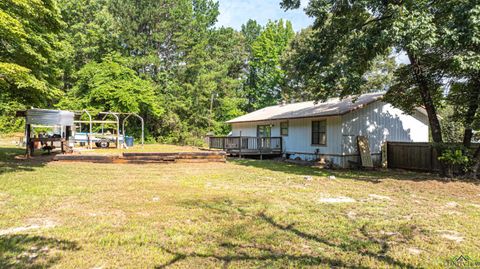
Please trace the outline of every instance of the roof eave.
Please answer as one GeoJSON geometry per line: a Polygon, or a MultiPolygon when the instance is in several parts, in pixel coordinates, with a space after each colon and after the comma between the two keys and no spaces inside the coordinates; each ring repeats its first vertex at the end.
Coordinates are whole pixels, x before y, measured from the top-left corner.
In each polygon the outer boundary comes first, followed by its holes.
{"type": "Polygon", "coordinates": [[[226,121],[227,124],[239,123],[258,122],[270,121],[287,120],[292,119],[313,118],[324,118],[338,116],[342,116],[346,114],[350,113],[354,111],[365,107],[375,102],[383,100],[383,96],[379,96],[381,97],[376,98],[373,100],[364,104],[362,104],[346,111],[341,113],[337,113],[321,115],[304,116],[294,117],[274,118],[269,119],[251,120],[236,121],[232,120],[226,121]]]}

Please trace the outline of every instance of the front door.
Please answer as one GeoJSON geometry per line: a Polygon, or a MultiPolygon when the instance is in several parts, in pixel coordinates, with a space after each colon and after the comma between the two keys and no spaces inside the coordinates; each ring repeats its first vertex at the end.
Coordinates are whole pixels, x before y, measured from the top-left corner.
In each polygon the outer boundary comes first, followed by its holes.
{"type": "Polygon", "coordinates": [[[271,125],[257,125],[257,137],[259,137],[257,144],[258,148],[261,149],[270,148],[271,140],[270,142],[271,132],[271,125]]]}

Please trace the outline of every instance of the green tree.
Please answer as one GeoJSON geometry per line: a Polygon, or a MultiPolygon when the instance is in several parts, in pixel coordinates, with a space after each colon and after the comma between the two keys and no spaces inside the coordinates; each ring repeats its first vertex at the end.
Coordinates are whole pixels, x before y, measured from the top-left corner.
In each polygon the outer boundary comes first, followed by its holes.
{"type": "Polygon", "coordinates": [[[241,32],[244,37],[246,43],[245,46],[248,53],[247,64],[245,71],[246,72],[245,79],[243,87],[243,91],[248,101],[246,104],[246,109],[249,113],[254,110],[253,104],[254,100],[254,92],[258,87],[259,82],[257,69],[250,64],[255,60],[253,58],[252,47],[257,38],[259,37],[262,31],[263,27],[254,20],[249,19],[247,23],[242,25],[241,32]]]}
{"type": "MultiPolygon", "coordinates": [[[[190,41],[189,49],[185,49],[185,65],[180,75],[184,78],[181,88],[183,92],[179,94],[183,103],[176,112],[187,126],[183,129],[197,137],[201,137],[208,131],[219,133],[227,133],[228,127],[223,123],[229,117],[234,117],[241,114],[239,108],[243,103],[240,92],[246,55],[243,36],[231,28],[224,28],[216,29],[212,27],[216,19],[217,14],[213,12],[205,12],[211,16],[203,17],[206,23],[199,24],[193,29],[196,33],[190,41]]],[[[217,9],[216,5],[209,8],[217,9]]]]}
{"type": "Polygon", "coordinates": [[[164,77],[169,76],[174,73],[180,62],[182,55],[181,51],[185,44],[187,32],[191,33],[189,28],[192,23],[193,6],[191,1],[187,0],[164,0],[160,1],[140,0],[111,0],[109,3],[109,10],[115,19],[115,24],[119,30],[119,41],[121,45],[123,55],[128,56],[132,66],[141,75],[150,78],[157,82],[163,82],[164,77]]]}
{"type": "Polygon", "coordinates": [[[226,132],[228,128],[223,123],[225,115],[239,115],[238,108],[242,103],[240,92],[241,79],[245,61],[245,53],[243,37],[237,32],[228,28],[214,28],[218,13],[218,3],[210,0],[188,0],[174,1],[170,0],[156,1],[110,0],[109,9],[115,19],[115,23],[118,27],[122,54],[127,58],[131,67],[138,72],[139,77],[154,82],[156,95],[164,100],[165,112],[160,119],[148,122],[155,134],[165,142],[192,143],[209,131],[226,132]]]}
{"type": "Polygon", "coordinates": [[[57,37],[63,26],[58,8],[55,1],[51,0],[40,1],[36,0],[6,0],[0,2],[0,99],[14,100],[25,105],[46,105],[51,104],[52,100],[59,97],[62,92],[58,90],[59,84],[59,70],[57,64],[57,60],[62,46],[57,37]]]}
{"type": "MultiPolygon", "coordinates": [[[[246,102],[241,93],[246,60],[248,56],[245,45],[245,41],[242,34],[230,28],[221,28],[215,30],[210,37],[210,42],[212,46],[206,71],[211,74],[211,81],[213,82],[211,90],[206,92],[206,96],[210,96],[209,121],[209,131],[213,131],[219,133],[224,134],[228,133],[230,126],[224,123],[228,120],[238,116],[244,113],[242,108],[246,102]]],[[[208,103],[202,105],[202,107],[208,107],[208,103]]]]}
{"type": "MultiPolygon", "coordinates": [[[[440,39],[436,22],[443,13],[435,7],[435,2],[429,1],[358,1],[352,2],[311,0],[306,13],[317,18],[314,25],[315,35],[309,41],[308,47],[312,50],[305,59],[307,62],[301,65],[304,84],[315,93],[317,99],[322,99],[332,96],[343,96],[362,93],[365,89],[366,79],[365,74],[370,71],[376,59],[388,56],[393,50],[406,53],[411,63],[399,68],[395,73],[395,82],[386,95],[397,104],[409,109],[418,105],[424,106],[427,111],[433,140],[439,143],[443,142],[440,124],[437,115],[437,106],[442,97],[441,84],[442,78],[430,68],[435,60],[434,51],[440,39]]],[[[293,0],[287,0],[282,3],[287,8],[293,8],[299,6],[299,1],[293,0]]]]}
{"type": "Polygon", "coordinates": [[[444,142],[449,143],[460,143],[463,141],[464,129],[462,123],[458,120],[456,115],[457,113],[454,106],[444,101],[441,106],[439,110],[439,116],[441,117],[442,133],[444,140],[444,142]]]}
{"type": "MultiPolygon", "coordinates": [[[[309,84],[304,81],[306,77],[303,72],[308,68],[312,58],[316,57],[315,53],[310,46],[314,43],[315,31],[310,27],[300,31],[292,41],[282,58],[282,67],[285,73],[285,81],[284,98],[294,100],[300,100],[305,101],[318,99],[318,95],[314,88],[307,87],[316,83],[309,84]]],[[[365,80],[358,92],[369,92],[386,91],[394,84],[394,72],[398,66],[397,65],[394,57],[389,55],[382,55],[372,60],[372,64],[363,76],[365,80]]]]}
{"type": "Polygon", "coordinates": [[[97,111],[134,112],[146,116],[153,116],[158,117],[162,114],[163,110],[160,105],[162,101],[155,94],[154,86],[149,82],[138,77],[135,71],[126,66],[126,60],[119,55],[114,54],[106,56],[101,62],[91,61],[79,70],[76,75],[77,79],[75,85],[59,104],[60,107],[68,109],[77,110],[87,109],[97,111]]]}
{"type": "Polygon", "coordinates": [[[255,20],[249,19],[246,23],[241,26],[241,32],[245,39],[247,52],[251,53],[252,51],[252,46],[253,44],[260,35],[262,31],[263,27],[259,24],[255,20]]]}
{"type": "MultiPolygon", "coordinates": [[[[480,130],[480,16],[480,6],[477,1],[471,1],[466,0],[456,2],[454,5],[449,1],[439,3],[443,11],[448,14],[448,20],[438,20],[440,26],[442,39],[441,40],[442,57],[438,68],[448,77],[451,82],[447,97],[448,104],[453,107],[454,112],[451,117],[452,121],[460,124],[464,128],[463,137],[463,144],[464,148],[469,149],[474,135],[474,130],[480,130]]],[[[471,177],[476,177],[480,168],[480,148],[470,154],[472,160],[472,164],[469,172],[471,177]]]]}
{"type": "Polygon", "coordinates": [[[109,0],[59,0],[62,18],[68,26],[62,34],[62,38],[66,41],[67,46],[62,58],[60,65],[63,71],[62,77],[64,90],[70,89],[75,81],[73,74],[79,70],[86,64],[91,61],[101,61],[105,55],[120,50],[119,31],[115,24],[115,21],[112,15],[108,10],[109,0]]]}
{"type": "MultiPolygon", "coordinates": [[[[477,1],[471,0],[455,1],[451,0],[441,1],[419,0],[413,1],[358,1],[354,2],[311,0],[306,12],[316,18],[314,26],[315,34],[308,46],[311,51],[306,58],[308,62],[302,66],[303,81],[316,95],[318,99],[333,95],[338,96],[361,93],[363,86],[367,81],[365,75],[376,58],[388,55],[392,49],[407,54],[410,63],[402,66],[394,71],[394,82],[387,92],[387,98],[396,105],[408,109],[421,105],[427,110],[432,140],[440,145],[443,141],[442,130],[437,114],[445,98],[445,80],[452,80],[461,85],[451,87],[451,94],[468,98],[456,103],[462,104],[463,120],[466,127],[465,144],[469,144],[477,111],[476,77],[478,79],[478,35],[479,10],[477,1]],[[462,94],[454,94],[460,90],[462,94]]],[[[299,6],[299,0],[283,0],[284,8],[295,8],[299,6]]]]}
{"type": "MultiPolygon", "coordinates": [[[[273,22],[269,22],[261,32],[254,40],[251,46],[251,57],[248,68],[248,79],[244,89],[248,103],[247,110],[250,111],[254,110],[278,103],[282,98],[282,88],[284,81],[284,73],[280,63],[281,57],[286,50],[289,43],[293,38],[295,34],[292,27],[291,23],[288,21],[284,23],[283,20],[273,22]]],[[[249,28],[255,28],[252,22],[249,28]]],[[[249,37],[255,36],[251,34],[249,37]]]]}

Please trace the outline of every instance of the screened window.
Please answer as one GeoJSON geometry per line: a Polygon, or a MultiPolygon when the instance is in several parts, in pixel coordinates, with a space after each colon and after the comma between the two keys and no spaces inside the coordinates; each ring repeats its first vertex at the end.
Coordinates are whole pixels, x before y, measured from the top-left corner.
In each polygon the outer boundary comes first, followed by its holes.
{"type": "Polygon", "coordinates": [[[282,136],[288,136],[288,129],[289,125],[288,122],[281,122],[280,125],[280,132],[282,136]]]}
{"type": "Polygon", "coordinates": [[[323,120],[319,121],[312,121],[312,144],[315,145],[326,145],[327,134],[326,133],[326,120],[323,120]]]}

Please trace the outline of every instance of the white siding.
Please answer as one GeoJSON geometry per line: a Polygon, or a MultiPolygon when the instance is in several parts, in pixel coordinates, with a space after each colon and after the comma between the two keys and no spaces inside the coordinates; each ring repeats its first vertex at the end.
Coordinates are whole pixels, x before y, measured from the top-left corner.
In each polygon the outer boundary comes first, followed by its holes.
{"type": "Polygon", "coordinates": [[[321,154],[340,154],[341,150],[339,138],[340,138],[339,134],[341,131],[341,117],[330,117],[328,118],[311,118],[295,119],[289,120],[289,136],[284,138],[285,144],[285,148],[287,152],[298,153],[307,153],[314,154],[317,150],[321,154]],[[325,146],[312,145],[311,131],[312,121],[320,120],[325,119],[327,120],[327,141],[325,146]]]}
{"type": "Polygon", "coordinates": [[[390,104],[379,101],[371,104],[361,109],[356,110],[342,116],[342,131],[343,141],[342,146],[344,154],[352,154],[357,152],[356,145],[356,137],[360,135],[368,137],[370,146],[371,153],[380,153],[382,143],[386,141],[424,142],[428,142],[428,121],[426,116],[416,112],[413,116],[404,113],[402,110],[395,108],[390,104]]]}
{"type": "Polygon", "coordinates": [[[232,136],[240,136],[240,134],[243,136],[256,136],[256,125],[253,123],[235,123],[233,124],[232,125],[232,136]]]}
{"type": "Polygon", "coordinates": [[[258,122],[240,123],[236,123],[232,124],[232,136],[241,136],[239,135],[245,136],[256,137],[257,135],[257,126],[260,125],[272,125],[271,136],[274,137],[279,137],[280,135],[280,121],[265,121],[263,122],[258,122]]]}

